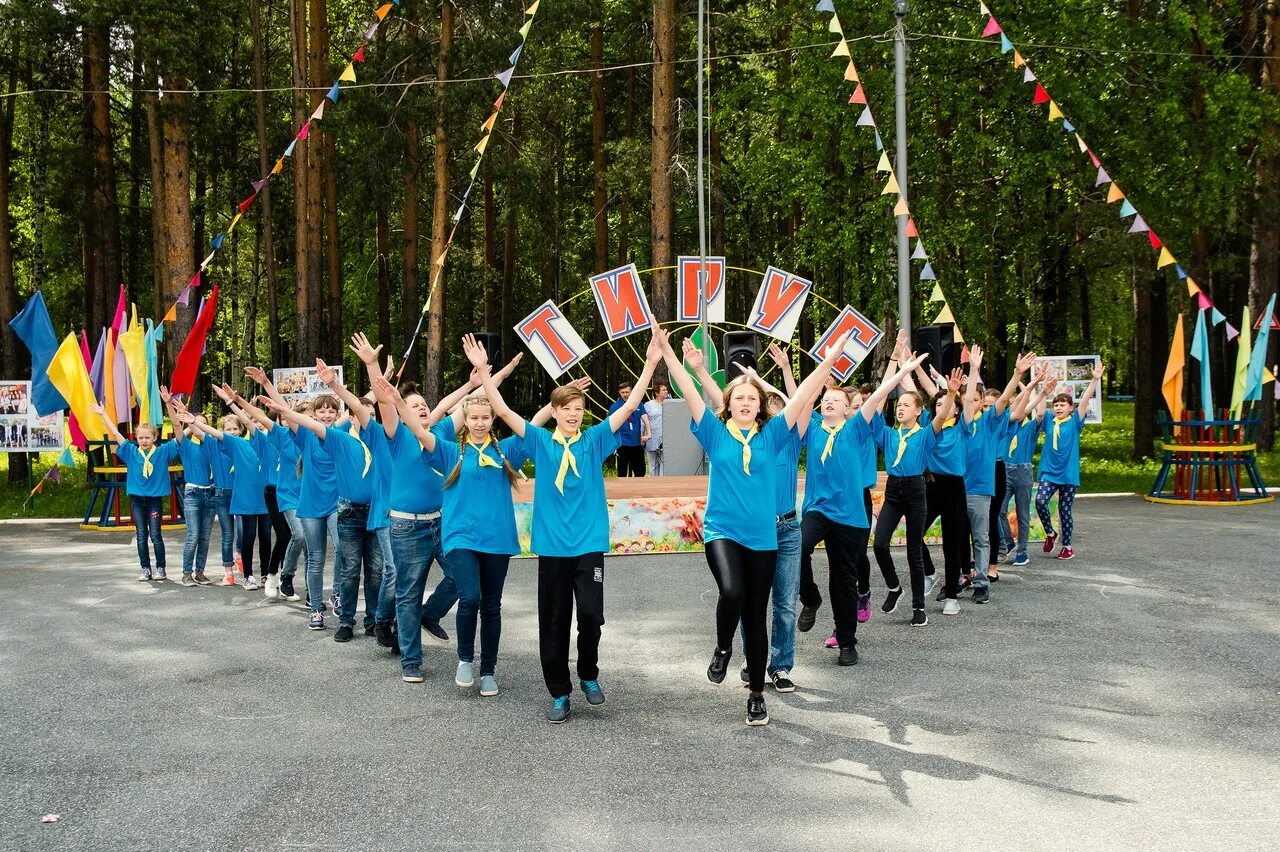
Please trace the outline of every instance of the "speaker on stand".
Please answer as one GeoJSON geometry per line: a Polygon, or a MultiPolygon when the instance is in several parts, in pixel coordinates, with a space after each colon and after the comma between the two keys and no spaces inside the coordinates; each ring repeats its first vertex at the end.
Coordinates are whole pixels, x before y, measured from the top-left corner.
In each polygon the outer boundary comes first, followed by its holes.
{"type": "Polygon", "coordinates": [[[725,379],[730,380],[744,374],[744,368],[758,369],[757,334],[752,331],[731,331],[723,334],[723,342],[726,364],[725,379]]]}

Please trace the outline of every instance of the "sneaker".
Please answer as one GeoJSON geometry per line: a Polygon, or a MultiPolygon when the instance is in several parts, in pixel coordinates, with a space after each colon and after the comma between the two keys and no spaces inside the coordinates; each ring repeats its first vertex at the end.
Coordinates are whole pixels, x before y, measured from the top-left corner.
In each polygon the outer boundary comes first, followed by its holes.
{"type": "Polygon", "coordinates": [[[741,681],[744,685],[749,684],[749,672],[747,664],[744,662],[740,670],[740,677],[741,681]]]}
{"type": "Polygon", "coordinates": [[[164,568],[159,568],[153,573],[152,579],[156,581],[165,581],[168,579],[164,568]]]}
{"type": "Polygon", "coordinates": [[[748,698],[747,707],[746,725],[751,726],[763,726],[768,724],[769,720],[765,703],[763,696],[753,696],[748,698]]]}
{"type": "Polygon", "coordinates": [[[148,582],[152,580],[152,574],[150,570],[142,569],[137,579],[138,582],[148,582]]]}
{"type": "Polygon", "coordinates": [[[190,587],[194,587],[198,584],[191,573],[183,573],[181,580],[181,585],[190,587]]]}
{"type": "Polygon", "coordinates": [[[588,704],[595,706],[599,706],[605,702],[605,693],[597,680],[585,680],[581,682],[581,689],[585,694],[588,704]]]}
{"type": "Polygon", "coordinates": [[[1017,568],[1020,567],[1024,567],[1030,564],[1029,556],[1025,553],[1018,553],[1011,564],[1011,567],[1017,568]]]}
{"type": "MultiPolygon", "coordinates": [[[[332,593],[330,603],[333,613],[336,615],[340,613],[340,609],[341,603],[339,594],[336,591],[332,593]]],[[[323,612],[323,605],[322,610],[323,612]]]]}
{"type": "Polygon", "coordinates": [[[894,612],[903,593],[903,589],[900,585],[898,588],[889,590],[882,608],[882,613],[890,614],[894,612]]]}
{"type": "Polygon", "coordinates": [[[924,580],[924,593],[926,596],[931,593],[936,584],[936,579],[934,575],[925,575],[924,580]]]}
{"type": "Polygon", "coordinates": [[[843,666],[849,666],[856,665],[858,661],[858,655],[856,647],[851,646],[849,647],[842,647],[839,654],[838,665],[843,666]]]}
{"type": "Polygon", "coordinates": [[[336,642],[343,643],[349,642],[353,638],[354,632],[352,627],[343,625],[338,628],[335,634],[334,638],[336,642]]]}
{"type": "Polygon", "coordinates": [[[277,599],[279,596],[279,578],[275,575],[268,575],[265,579],[263,586],[264,596],[269,599],[277,599]]]}
{"type": "Polygon", "coordinates": [[[316,631],[325,629],[323,613],[317,612],[312,612],[309,619],[308,628],[311,630],[316,631]]]}
{"type": "Polygon", "coordinates": [[[455,677],[455,684],[462,688],[468,688],[472,687],[474,683],[473,670],[473,664],[469,661],[460,661],[457,667],[457,671],[455,677]]]}
{"type": "Polygon", "coordinates": [[[939,584],[937,593],[934,599],[939,602],[946,600],[946,590],[945,583],[939,584]]]}
{"type": "Polygon", "coordinates": [[[377,643],[383,647],[395,649],[398,653],[399,649],[394,630],[394,623],[375,623],[375,635],[377,643]]]}
{"type": "Polygon", "coordinates": [[[248,591],[256,590],[260,588],[260,586],[257,580],[254,576],[251,575],[246,577],[244,581],[243,588],[248,591]]]}
{"type": "Polygon", "coordinates": [[[834,629],[832,633],[824,642],[824,646],[831,649],[838,648],[838,642],[834,629]]]}
{"type": "Polygon", "coordinates": [[[221,581],[220,585],[226,587],[233,587],[237,585],[234,574],[230,573],[226,573],[223,580],[221,581]]]}
{"type": "Polygon", "coordinates": [[[957,599],[947,599],[942,610],[943,614],[948,616],[960,614],[960,607],[957,599]]]}
{"type": "Polygon", "coordinates": [[[234,562],[237,572],[243,574],[244,570],[242,555],[243,554],[237,553],[234,556],[234,562]]]}
{"type": "Polygon", "coordinates": [[[408,683],[421,683],[425,681],[420,666],[411,664],[402,668],[402,681],[408,683]]]}
{"type": "Polygon", "coordinates": [[[959,582],[958,591],[963,592],[971,588],[972,588],[972,578],[968,576],[963,576],[959,582]]]}
{"type": "Polygon", "coordinates": [[[1051,533],[1046,535],[1042,550],[1045,555],[1053,552],[1057,538],[1057,533],[1051,533]]]}
{"type": "Polygon", "coordinates": [[[424,618],[421,623],[423,630],[432,637],[442,642],[449,642],[449,635],[441,626],[439,621],[429,620],[424,618]]]}
{"type": "Polygon", "coordinates": [[[911,621],[911,626],[926,626],[928,622],[926,611],[922,610],[914,610],[911,621]]]}
{"type": "Polygon", "coordinates": [[[565,722],[568,718],[570,707],[569,696],[563,696],[553,699],[546,717],[548,721],[554,724],[559,724],[565,722]]]}
{"type": "Polygon", "coordinates": [[[717,648],[713,652],[713,657],[707,671],[708,679],[712,682],[717,684],[722,683],[725,677],[728,663],[732,654],[731,650],[722,651],[717,648]]]}
{"type": "Polygon", "coordinates": [[[376,636],[376,623],[366,623],[363,628],[366,636],[376,636]]]}
{"type": "Polygon", "coordinates": [[[1068,545],[1064,545],[1056,558],[1060,560],[1069,560],[1074,558],[1074,551],[1072,547],[1068,545]]]}
{"type": "Polygon", "coordinates": [[[1016,545],[1012,543],[1006,546],[1005,551],[1006,551],[1002,560],[1003,564],[1011,564],[1015,559],[1017,555],[1016,550],[1016,545]]]}
{"type": "Polygon", "coordinates": [[[857,621],[859,624],[868,622],[872,614],[871,597],[870,592],[859,595],[857,602],[857,621]]]}
{"type": "Polygon", "coordinates": [[[975,587],[972,598],[975,604],[985,604],[989,602],[990,599],[989,588],[976,588],[975,587]]]}
{"type": "Polygon", "coordinates": [[[495,676],[491,674],[481,675],[479,694],[483,697],[492,697],[498,694],[498,687],[495,676]]]}
{"type": "Polygon", "coordinates": [[[279,580],[279,596],[283,599],[290,601],[300,601],[300,596],[294,591],[293,576],[282,576],[279,580]]]}
{"type": "Polygon", "coordinates": [[[203,571],[194,573],[194,580],[197,585],[203,586],[212,585],[213,581],[208,578],[203,571]]]}
{"type": "Polygon", "coordinates": [[[785,670],[779,670],[770,676],[771,681],[776,691],[780,693],[789,693],[794,692],[796,688],[794,683],[789,679],[789,671],[785,670]]]}
{"type": "Polygon", "coordinates": [[[812,606],[802,604],[801,611],[798,617],[796,627],[799,632],[808,632],[814,625],[818,608],[820,604],[812,606]]]}

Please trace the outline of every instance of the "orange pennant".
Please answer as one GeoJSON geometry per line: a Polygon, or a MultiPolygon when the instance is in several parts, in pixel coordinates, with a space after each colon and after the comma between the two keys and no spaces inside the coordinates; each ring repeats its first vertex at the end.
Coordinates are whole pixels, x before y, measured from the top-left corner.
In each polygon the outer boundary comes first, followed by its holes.
{"type": "Polygon", "coordinates": [[[1125,198],[1125,196],[1116,183],[1111,183],[1107,199],[1107,203],[1112,203],[1125,198]]]}

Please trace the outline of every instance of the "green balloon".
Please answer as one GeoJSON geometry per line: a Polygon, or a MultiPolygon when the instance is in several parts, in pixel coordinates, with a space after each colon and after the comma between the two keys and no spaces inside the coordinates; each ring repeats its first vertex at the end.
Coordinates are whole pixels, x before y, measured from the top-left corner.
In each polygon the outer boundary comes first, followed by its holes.
{"type": "MultiPolygon", "coordinates": [[[[718,353],[716,347],[712,344],[705,358],[707,370],[719,388],[723,389],[726,383],[725,371],[718,368],[718,353]]],[[[702,330],[700,326],[690,337],[695,346],[700,349],[702,348],[702,330]]],[[[693,380],[700,393],[704,392],[701,384],[695,374],[688,366],[683,367],[693,380]]],[[[679,388],[673,384],[670,390],[675,397],[681,397],[679,388]]]]}

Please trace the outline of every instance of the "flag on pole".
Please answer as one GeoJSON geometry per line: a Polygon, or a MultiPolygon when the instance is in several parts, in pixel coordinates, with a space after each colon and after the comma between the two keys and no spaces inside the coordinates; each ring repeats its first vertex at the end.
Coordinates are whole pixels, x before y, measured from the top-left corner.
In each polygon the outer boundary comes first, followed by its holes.
{"type": "Polygon", "coordinates": [[[1201,412],[1205,419],[1212,419],[1214,411],[1213,407],[1210,365],[1209,343],[1205,320],[1205,312],[1200,309],[1190,349],[1190,355],[1200,363],[1201,391],[1201,412]]]}
{"type": "MultiPolygon", "coordinates": [[[[1276,301],[1276,294],[1272,294],[1263,315],[1257,338],[1253,345],[1253,351],[1248,370],[1245,395],[1245,401],[1260,401],[1262,397],[1262,387],[1266,380],[1266,362],[1269,340],[1269,333],[1273,318],[1276,301]]],[[[1246,325],[1242,332],[1242,336],[1248,337],[1246,325]]]]}
{"type": "Polygon", "coordinates": [[[92,440],[102,440],[104,433],[103,421],[91,410],[96,403],[96,397],[86,369],[80,343],[72,332],[63,341],[51,360],[46,372],[50,381],[67,402],[69,407],[78,420],[85,436],[92,440]]]}
{"type": "Polygon", "coordinates": [[[1239,418],[1242,413],[1246,396],[1247,380],[1251,359],[1250,312],[1247,305],[1243,308],[1242,332],[1239,337],[1237,357],[1233,380],[1233,386],[1230,408],[1232,418],[1239,418]]]}
{"type": "Polygon", "coordinates": [[[47,373],[48,365],[59,348],[47,307],[41,291],[36,290],[19,313],[9,322],[14,333],[30,351],[32,367],[32,392],[31,401],[37,413],[43,416],[62,409],[66,407],[66,401],[49,380],[47,373]]]}
{"type": "Polygon", "coordinates": [[[1183,398],[1185,357],[1184,327],[1183,316],[1179,314],[1167,363],[1162,382],[1162,393],[1174,422],[1182,419],[1184,408],[1183,398]]]}
{"type": "Polygon", "coordinates": [[[177,357],[170,385],[172,393],[190,394],[193,390],[206,337],[216,312],[218,287],[215,283],[207,300],[203,305],[189,335],[177,357]]]}

